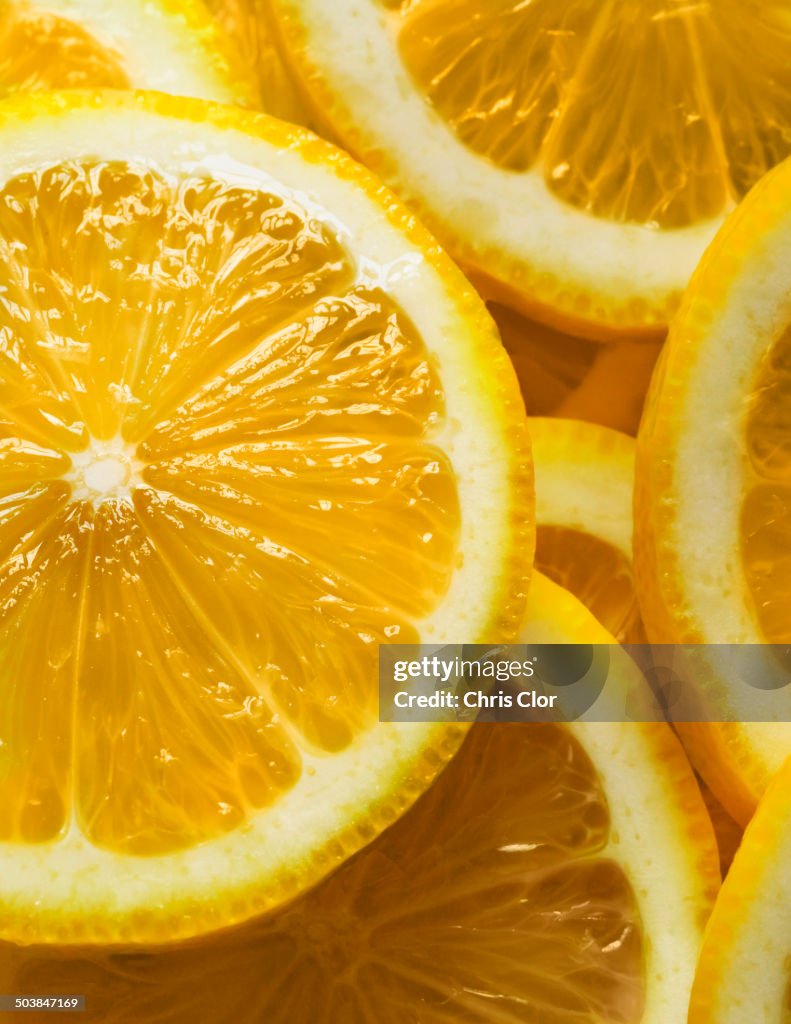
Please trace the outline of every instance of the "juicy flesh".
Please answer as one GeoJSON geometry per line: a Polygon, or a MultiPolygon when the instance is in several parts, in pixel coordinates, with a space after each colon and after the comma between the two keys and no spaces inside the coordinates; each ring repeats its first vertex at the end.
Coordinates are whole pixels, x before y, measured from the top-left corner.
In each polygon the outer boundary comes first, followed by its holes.
{"type": "Polygon", "coordinates": [[[388,3],[402,58],[412,77],[461,142],[508,172],[539,171],[549,189],[561,199],[600,217],[675,228],[717,215],[737,201],[765,171],[791,152],[791,66],[786,58],[791,44],[791,15],[784,0],[722,0],[716,3],[681,0],[413,0],[402,4],[388,3]]]}
{"type": "Polygon", "coordinates": [[[644,641],[631,564],[624,554],[602,539],[572,528],[552,525],[538,525],[537,532],[535,565],[538,570],[575,595],[620,643],[639,643],[644,641]]]}
{"type": "Polygon", "coordinates": [[[97,846],[141,854],[183,847],[237,826],[291,788],[303,771],[305,753],[319,759],[341,749],[376,721],[376,652],[379,641],[416,642],[416,622],[433,610],[445,592],[456,560],[459,515],[453,469],[430,437],[444,422],[442,390],[421,338],[388,296],[361,283],[354,259],[331,231],[290,198],[206,178],[172,176],[150,166],[72,163],[18,176],[0,190],[0,273],[7,286],[0,297],[0,807],[0,840],[47,841],[74,825],[97,846]]]}
{"type": "Polygon", "coordinates": [[[391,1024],[419,1019],[424,1024],[491,1021],[514,1024],[636,1024],[644,1018],[643,927],[626,873],[608,855],[610,813],[592,764],[574,737],[560,726],[479,725],[437,782],[404,817],[307,896],[274,915],[191,946],[152,954],[76,955],[12,951],[17,991],[56,991],[67,981],[80,989],[103,1024],[131,1020],[183,1024],[196,1018],[216,1024],[232,1015],[279,1024],[311,1024],[319,1020],[359,1024],[391,1024]]]}
{"type": "Polygon", "coordinates": [[[0,97],[17,92],[66,88],[130,88],[130,82],[124,69],[121,55],[76,23],[41,7],[16,0],[0,0],[0,97]]]}
{"type": "Polygon", "coordinates": [[[742,562],[757,621],[767,641],[780,644],[791,643],[791,402],[791,327],[771,347],[759,370],[751,390],[752,397],[746,413],[746,490],[741,511],[741,548],[742,562]]]}

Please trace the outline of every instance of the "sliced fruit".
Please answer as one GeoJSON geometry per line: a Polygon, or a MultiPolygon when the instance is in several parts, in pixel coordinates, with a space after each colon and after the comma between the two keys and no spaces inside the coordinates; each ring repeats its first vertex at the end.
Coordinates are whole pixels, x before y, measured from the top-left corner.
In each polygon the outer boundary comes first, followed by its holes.
{"type": "Polygon", "coordinates": [[[536,478],[536,521],[537,529],[536,568],[575,594],[620,642],[641,642],[642,634],[631,564],[632,542],[632,499],[635,443],[630,437],[604,427],[572,420],[531,417],[530,423],[536,478]]]}
{"type": "MultiPolygon", "coordinates": [[[[635,445],[631,438],[606,428],[569,420],[533,418],[529,419],[536,479],[536,569],[572,592],[621,643],[645,643],[645,639],[635,587],[632,566],[632,503],[635,445]]],[[[717,836],[723,870],[728,868],[742,831],[703,783],[701,790],[717,836]]]]}
{"type": "Polygon", "coordinates": [[[790,761],[779,773],[761,802],[754,818],[751,822],[718,898],[707,929],[691,999],[689,1024],[785,1024],[791,1017],[791,883],[788,868],[791,857],[791,765],[790,761]]]}
{"type": "Polygon", "coordinates": [[[531,467],[526,424],[515,379],[484,307],[437,245],[375,180],[327,143],[262,115],[154,94],[74,93],[22,97],[0,108],[0,260],[5,288],[0,300],[0,874],[0,935],[23,941],[163,941],[241,920],[313,882],[394,819],[432,777],[460,739],[454,726],[400,727],[378,723],[376,663],[378,643],[513,638],[522,615],[533,547],[531,467]]]}
{"type": "Polygon", "coordinates": [[[238,69],[231,71],[227,42],[219,33],[200,0],[9,0],[0,3],[0,96],[43,89],[84,88],[143,88],[225,102],[251,102],[251,84],[238,69]]]}
{"type": "Polygon", "coordinates": [[[716,4],[655,0],[371,0],[265,0],[277,24],[284,52],[299,72],[315,108],[347,146],[408,199],[488,292],[553,326],[594,337],[662,332],[698,259],[727,212],[768,169],[791,151],[791,20],[785,0],[725,0],[716,4]]]}
{"type": "MultiPolygon", "coordinates": [[[[791,245],[791,163],[785,163],[758,185],[732,216],[702,261],[671,331],[658,373],[654,377],[639,440],[636,504],[636,567],[641,605],[650,640],[661,643],[740,644],[788,643],[791,633],[788,566],[791,559],[791,501],[788,470],[791,433],[787,395],[791,361],[791,312],[786,271],[791,245]]],[[[734,666],[712,649],[699,651],[711,677],[702,710],[723,721],[683,726],[684,739],[701,774],[733,816],[745,824],[772,776],[791,751],[791,710],[780,693],[734,683],[734,666]]]]}
{"type": "MultiPolygon", "coordinates": [[[[397,823],[315,889],[286,908],[240,929],[173,951],[106,954],[5,949],[0,978],[8,991],[81,991],[97,1021],[183,1024],[196,1019],[214,1024],[236,1017],[286,1024],[392,1024],[419,1019],[424,1024],[468,1021],[516,1024],[662,1024],[683,1020],[705,919],[718,884],[711,828],[684,755],[665,724],[596,723],[569,727],[489,723],[474,725],[461,751],[427,793],[397,823]]],[[[554,643],[614,643],[613,639],[571,595],[537,575],[531,590],[531,609],[523,635],[554,643]]],[[[624,653],[621,665],[626,674],[637,671],[624,653]]]]}
{"type": "Polygon", "coordinates": [[[256,86],[257,106],[268,113],[286,120],[303,125],[310,125],[310,115],[290,74],[284,64],[273,41],[261,8],[260,0],[207,0],[208,6],[235,47],[237,53],[249,69],[256,86]]]}

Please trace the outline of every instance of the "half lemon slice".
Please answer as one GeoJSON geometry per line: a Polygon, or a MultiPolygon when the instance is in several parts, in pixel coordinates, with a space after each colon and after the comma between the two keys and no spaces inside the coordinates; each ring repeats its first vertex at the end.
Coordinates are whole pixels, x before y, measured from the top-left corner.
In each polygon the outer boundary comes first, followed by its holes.
{"type": "MultiPolygon", "coordinates": [[[[791,252],[791,162],[786,161],[763,179],[726,222],[695,273],[673,327],[651,388],[639,437],[637,467],[635,560],[642,613],[652,643],[701,644],[702,678],[712,674],[703,709],[713,720],[683,726],[684,741],[702,775],[731,814],[746,825],[771,777],[791,754],[791,703],[787,695],[788,675],[782,652],[766,651],[764,665],[741,669],[727,651],[720,657],[714,644],[787,645],[791,637],[791,421],[788,398],[791,369],[791,307],[786,270],[791,252]]],[[[758,646],[754,657],[765,657],[758,646]]]]}
{"type": "Polygon", "coordinates": [[[658,333],[667,323],[705,247],[726,214],[763,174],[791,151],[791,21],[786,0],[723,0],[715,4],[652,0],[266,0],[284,47],[322,123],[408,200],[492,298],[500,298],[555,327],[594,337],[658,333]]]}
{"type": "Polygon", "coordinates": [[[411,802],[455,747],[455,726],[400,727],[378,723],[376,664],[378,643],[513,638],[522,615],[533,545],[531,459],[518,387],[485,308],[435,243],[378,183],[332,147],[264,116],[160,95],[74,93],[22,97],[0,110],[0,629],[0,935],[23,941],[155,941],[217,928],[292,896],[370,839],[411,802]]]}
{"type": "MultiPolygon", "coordinates": [[[[0,980],[6,991],[81,991],[96,1021],[108,1024],[144,1020],[148,1024],[224,1024],[229,1012],[277,1024],[475,1021],[488,1024],[665,1024],[684,1020],[705,920],[718,885],[715,843],[693,776],[677,741],[666,724],[613,722],[557,725],[479,723],[473,726],[459,754],[406,815],[311,892],[259,921],[176,949],[148,952],[6,950],[0,960],[0,980]]],[[[537,574],[522,637],[538,643],[614,643],[613,639],[573,596],[537,574]]],[[[629,687],[640,675],[624,651],[613,663],[613,684],[629,687]]]]}

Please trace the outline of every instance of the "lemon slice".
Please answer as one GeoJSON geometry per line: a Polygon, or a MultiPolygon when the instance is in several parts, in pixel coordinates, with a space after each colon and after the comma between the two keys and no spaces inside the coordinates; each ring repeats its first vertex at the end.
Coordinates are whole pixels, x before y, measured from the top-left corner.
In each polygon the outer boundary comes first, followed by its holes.
{"type": "Polygon", "coordinates": [[[256,88],[257,106],[268,113],[286,120],[303,125],[310,125],[310,115],[306,106],[300,97],[297,86],[280,57],[259,7],[258,0],[206,0],[210,9],[242,60],[249,69],[256,88]]]}
{"type": "MultiPolygon", "coordinates": [[[[147,954],[6,949],[0,960],[0,979],[6,991],[81,991],[98,1020],[221,1024],[235,1006],[241,1015],[278,1024],[403,1021],[443,1024],[447,1021],[654,1024],[683,1020],[706,916],[718,881],[711,830],[678,741],[664,724],[590,724],[570,726],[481,724],[474,726],[457,757],[405,816],[315,889],[286,908],[235,931],[176,950],[147,954]]],[[[572,596],[538,575],[532,584],[526,633],[543,642],[612,643],[613,639],[572,596]]],[[[628,657],[619,663],[628,674],[628,657]]]]}
{"type": "MultiPolygon", "coordinates": [[[[789,448],[788,383],[791,315],[785,269],[791,244],[791,165],[785,163],[760,183],[732,216],[708,252],[694,278],[668,340],[660,371],[654,378],[639,442],[636,518],[636,566],[643,614],[651,641],[691,643],[786,644],[791,637],[788,562],[791,557],[791,497],[788,484],[789,448]]],[[[684,729],[685,741],[701,773],[733,816],[746,823],[770,778],[791,752],[790,707],[780,704],[781,694],[733,684],[733,665],[721,668],[709,694],[711,711],[726,721],[693,725],[684,729]]]]}
{"type": "Polygon", "coordinates": [[[607,629],[621,642],[641,642],[642,632],[632,570],[632,499],[635,444],[632,438],[608,428],[567,419],[533,417],[529,419],[536,478],[536,521],[537,529],[536,568],[575,594],[607,629]]]}
{"type": "Polygon", "coordinates": [[[412,800],[454,748],[457,727],[379,725],[376,668],[378,643],[513,638],[522,614],[532,548],[532,484],[526,426],[516,383],[484,307],[449,260],[379,184],[327,143],[264,116],[160,95],[72,93],[21,97],[0,110],[0,258],[5,289],[0,299],[0,843],[0,934],[25,941],[154,941],[231,923],[292,895],[371,838],[412,800]]]}
{"type": "Polygon", "coordinates": [[[250,102],[252,94],[250,83],[238,69],[231,70],[227,41],[218,31],[202,3],[197,0],[4,0],[0,7],[0,96],[27,91],[70,88],[143,88],[225,102],[250,102]]]}
{"type": "Polygon", "coordinates": [[[277,23],[285,54],[299,72],[316,110],[349,147],[407,198],[493,298],[500,297],[552,325],[594,337],[662,330],[703,250],[725,214],[766,170],[791,151],[791,73],[788,66],[791,24],[786,2],[727,0],[713,4],[663,0],[620,3],[585,0],[301,0],[265,0],[277,23]]]}
{"type": "MultiPolygon", "coordinates": [[[[547,419],[533,417],[529,419],[536,480],[536,568],[572,592],[621,643],[645,643],[645,638],[632,568],[632,495],[634,483],[635,444],[632,438],[603,427],[559,418],[547,419]]],[[[717,836],[723,870],[727,869],[741,836],[741,830],[703,782],[700,787],[717,836]]]]}
{"type": "Polygon", "coordinates": [[[780,772],[759,805],[758,811],[745,832],[745,837],[718,898],[706,932],[690,1005],[689,1024],[742,1024],[748,1020],[753,1024],[787,1024],[791,1017],[791,892],[788,869],[791,853],[791,766],[789,762],[780,772]]]}

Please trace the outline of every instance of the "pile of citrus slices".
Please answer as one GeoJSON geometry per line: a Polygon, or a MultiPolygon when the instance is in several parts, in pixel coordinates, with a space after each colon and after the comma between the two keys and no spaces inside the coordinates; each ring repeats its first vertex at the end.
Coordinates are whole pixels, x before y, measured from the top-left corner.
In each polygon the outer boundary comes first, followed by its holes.
{"type": "Polygon", "coordinates": [[[109,1024],[785,1024],[791,1021],[791,718],[776,697],[742,715],[717,644],[753,644],[781,655],[791,640],[791,289],[791,12],[784,0],[150,0],[6,0],[0,4],[0,997],[26,994],[32,1021],[45,1020],[42,997],[84,996],[83,1020],[109,1024]],[[381,644],[586,644],[608,648],[610,693],[633,700],[630,720],[541,724],[381,721],[377,666],[381,644]],[[639,721],[655,700],[628,644],[699,644],[707,667],[703,722],[639,721]]]}

